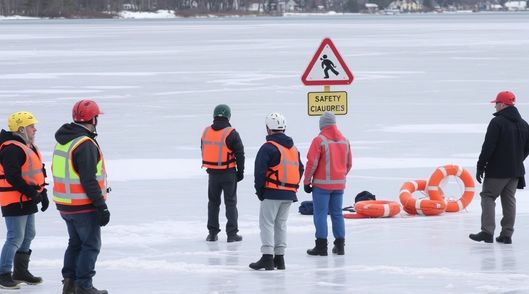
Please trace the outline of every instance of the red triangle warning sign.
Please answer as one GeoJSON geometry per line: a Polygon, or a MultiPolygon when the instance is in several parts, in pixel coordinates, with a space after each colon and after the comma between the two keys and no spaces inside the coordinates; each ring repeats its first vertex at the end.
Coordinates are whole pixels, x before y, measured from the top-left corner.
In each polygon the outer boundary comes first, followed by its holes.
{"type": "Polygon", "coordinates": [[[321,85],[325,86],[330,85],[347,85],[352,83],[354,77],[335,46],[329,38],[325,38],[320,45],[302,76],[302,81],[304,85],[321,85]]]}

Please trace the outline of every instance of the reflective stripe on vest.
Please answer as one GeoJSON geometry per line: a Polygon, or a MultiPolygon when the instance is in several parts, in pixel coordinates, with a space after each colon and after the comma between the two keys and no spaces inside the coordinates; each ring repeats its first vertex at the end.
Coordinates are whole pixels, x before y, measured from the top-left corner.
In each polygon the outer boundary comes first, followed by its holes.
{"type": "Polygon", "coordinates": [[[272,189],[293,191],[296,192],[299,186],[299,182],[301,177],[299,171],[299,163],[298,152],[295,146],[293,146],[289,149],[273,141],[267,141],[277,147],[280,153],[280,160],[279,164],[269,169],[267,173],[265,187],[272,189]]]}
{"type": "MultiPolygon", "coordinates": [[[[336,141],[330,140],[322,135],[318,135],[323,141],[319,144],[324,147],[325,157],[325,179],[318,179],[314,178],[313,181],[314,184],[345,184],[347,179],[343,179],[331,180],[331,163],[330,144],[342,144],[346,145],[345,165],[347,165],[347,162],[349,154],[349,142],[346,140],[336,141]]],[[[313,174],[317,166],[317,162],[313,166],[313,170],[311,171],[313,174]]]]}
{"type": "Polygon", "coordinates": [[[53,191],[53,199],[55,203],[63,205],[75,206],[91,204],[92,200],[87,196],[85,191],[81,184],[79,175],[73,166],[73,161],[72,154],[79,145],[87,141],[91,141],[98,149],[100,159],[97,163],[96,172],[96,179],[102,192],[102,196],[106,199],[107,193],[107,183],[106,179],[107,175],[103,155],[99,147],[92,139],[86,136],[81,136],[65,144],[56,144],[52,160],[52,171],[54,180],[53,191]]]}
{"type": "Polygon", "coordinates": [[[236,167],[235,159],[231,149],[228,148],[226,144],[226,139],[234,129],[229,127],[216,131],[211,127],[207,127],[204,131],[201,139],[202,155],[202,167],[213,169],[227,169],[236,167]]]}
{"type": "MultiPolygon", "coordinates": [[[[0,150],[6,146],[12,144],[21,148],[25,152],[26,160],[21,167],[21,176],[25,183],[31,186],[38,186],[38,190],[39,192],[43,190],[45,178],[43,171],[43,165],[40,153],[35,146],[36,152],[25,144],[14,140],[9,140],[0,145],[0,150]]],[[[0,206],[6,206],[15,203],[30,201],[32,199],[27,196],[14,189],[12,185],[6,179],[4,168],[0,164],[0,206]]]]}

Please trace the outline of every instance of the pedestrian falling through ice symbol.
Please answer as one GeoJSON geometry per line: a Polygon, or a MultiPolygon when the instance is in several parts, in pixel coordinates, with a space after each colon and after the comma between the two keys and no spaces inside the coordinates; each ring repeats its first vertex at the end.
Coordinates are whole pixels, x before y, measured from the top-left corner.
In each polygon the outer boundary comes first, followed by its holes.
{"type": "Polygon", "coordinates": [[[328,79],[329,77],[328,71],[331,70],[336,76],[339,75],[339,72],[335,70],[336,67],[332,61],[327,58],[327,55],[324,55],[320,58],[321,62],[322,60],[321,65],[324,70],[325,77],[323,78],[328,79]]]}

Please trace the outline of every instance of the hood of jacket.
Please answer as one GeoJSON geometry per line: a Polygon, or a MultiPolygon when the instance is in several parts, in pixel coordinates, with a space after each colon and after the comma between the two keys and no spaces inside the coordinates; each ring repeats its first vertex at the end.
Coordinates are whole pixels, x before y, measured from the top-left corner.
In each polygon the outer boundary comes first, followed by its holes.
{"type": "Polygon", "coordinates": [[[339,131],[336,125],[330,125],[321,130],[320,134],[331,140],[335,141],[339,141],[343,139],[345,139],[344,138],[343,134],[339,131]]]}
{"type": "Polygon", "coordinates": [[[509,106],[493,114],[495,116],[500,116],[505,118],[514,122],[517,122],[522,120],[522,118],[518,110],[515,106],[509,106]]]}
{"type": "Polygon", "coordinates": [[[217,131],[223,129],[227,127],[231,127],[231,125],[229,122],[228,118],[224,117],[215,117],[211,126],[213,130],[217,131]]]}
{"type": "Polygon", "coordinates": [[[294,144],[292,138],[281,132],[282,133],[277,133],[270,135],[266,136],[266,140],[269,141],[273,141],[287,148],[291,148],[294,144]]]}
{"type": "Polygon", "coordinates": [[[19,142],[23,144],[27,144],[26,143],[23,138],[14,134],[13,132],[7,131],[3,129],[2,130],[0,133],[0,144],[2,144],[7,141],[12,140],[18,141],[19,142]]]}
{"type": "Polygon", "coordinates": [[[55,134],[55,138],[58,143],[63,145],[81,136],[87,136],[93,139],[98,135],[90,131],[81,125],[74,123],[67,123],[60,127],[55,134]]]}

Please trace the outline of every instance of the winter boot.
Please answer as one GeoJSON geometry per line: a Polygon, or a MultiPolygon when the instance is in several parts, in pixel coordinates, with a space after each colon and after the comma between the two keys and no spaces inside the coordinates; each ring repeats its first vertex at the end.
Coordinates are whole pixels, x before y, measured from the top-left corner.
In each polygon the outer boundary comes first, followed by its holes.
{"type": "Polygon", "coordinates": [[[275,255],[273,261],[275,269],[276,267],[279,270],[285,270],[286,267],[285,266],[284,256],[282,255],[275,255]]]}
{"type": "Polygon", "coordinates": [[[75,291],[75,282],[73,279],[69,278],[64,278],[63,282],[62,280],[63,286],[62,294],[76,294],[75,291]]]}
{"type": "Polygon", "coordinates": [[[235,233],[236,234],[231,234],[227,236],[227,242],[238,242],[242,241],[243,237],[239,235],[235,233]]]}
{"type": "Polygon", "coordinates": [[[8,272],[0,275],[0,289],[20,289],[20,287],[17,282],[14,281],[11,275],[11,272],[8,272]]]}
{"type": "Polygon", "coordinates": [[[497,242],[507,244],[512,244],[512,238],[510,237],[499,235],[496,239],[497,242]]]}
{"type": "Polygon", "coordinates": [[[206,240],[206,241],[211,242],[217,241],[218,239],[217,233],[212,233],[210,232],[207,237],[206,240]]]}
{"type": "Polygon", "coordinates": [[[321,239],[319,238],[315,240],[315,242],[316,246],[312,249],[308,249],[307,252],[308,255],[313,255],[326,256],[328,255],[327,248],[327,239],[321,239]]]}
{"type": "Polygon", "coordinates": [[[478,242],[483,241],[486,243],[493,243],[493,236],[490,234],[482,231],[476,234],[470,234],[469,237],[471,239],[478,242]]]}
{"type": "Polygon", "coordinates": [[[339,238],[334,241],[334,246],[332,250],[332,253],[339,255],[343,255],[345,254],[344,249],[345,244],[344,243],[345,240],[341,238],[339,238]]]}
{"type": "Polygon", "coordinates": [[[32,252],[30,249],[28,252],[19,252],[21,251],[16,252],[14,260],[14,269],[12,277],[14,281],[21,283],[25,283],[29,285],[34,285],[42,283],[42,278],[33,276],[28,270],[29,260],[30,260],[30,256],[32,252]]]}
{"type": "Polygon", "coordinates": [[[75,294],[108,294],[108,291],[106,290],[99,290],[92,286],[91,288],[83,288],[76,285],[75,288],[75,294]]]}
{"type": "Polygon", "coordinates": [[[251,268],[255,270],[263,269],[264,268],[266,270],[274,270],[274,262],[273,255],[271,254],[263,254],[261,258],[261,259],[254,263],[252,263],[248,266],[251,268]]]}

